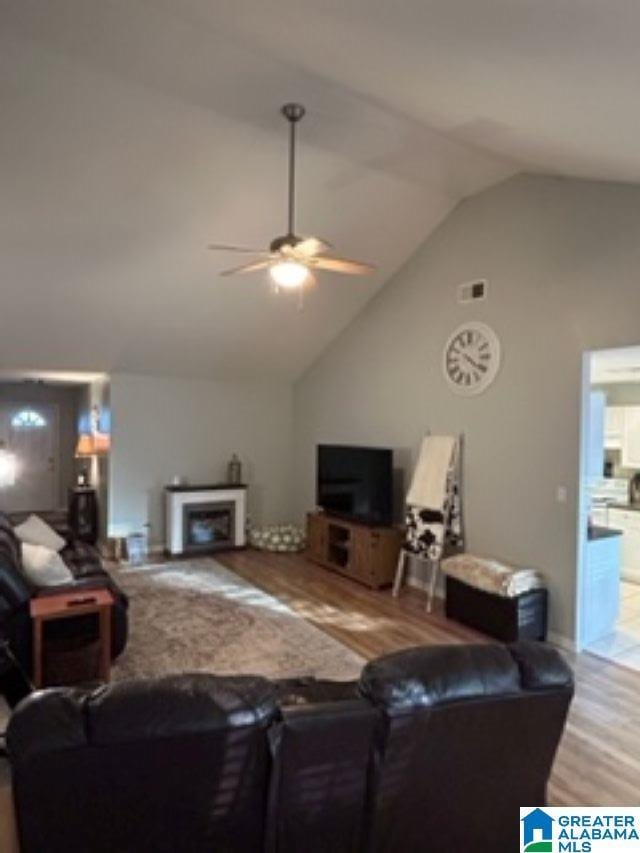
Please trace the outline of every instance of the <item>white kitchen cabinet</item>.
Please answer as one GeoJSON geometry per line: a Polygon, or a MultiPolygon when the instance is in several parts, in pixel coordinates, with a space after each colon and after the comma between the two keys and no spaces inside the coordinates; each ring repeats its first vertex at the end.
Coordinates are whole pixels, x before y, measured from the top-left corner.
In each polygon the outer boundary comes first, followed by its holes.
{"type": "Polygon", "coordinates": [[[587,541],[584,567],[581,636],[582,645],[587,646],[608,635],[614,630],[619,615],[620,599],[620,536],[612,536],[587,541]]]}
{"type": "Polygon", "coordinates": [[[630,580],[640,579],[640,511],[611,508],[608,511],[608,527],[622,531],[621,564],[621,573],[623,578],[630,580]]]}
{"type": "Polygon", "coordinates": [[[609,523],[609,509],[605,506],[592,506],[590,516],[593,525],[606,528],[614,526],[609,523]]]}
{"type": "Polygon", "coordinates": [[[605,413],[605,434],[604,443],[606,449],[621,449],[623,441],[626,406],[607,406],[605,413]]]}
{"type": "Polygon", "coordinates": [[[625,408],[623,431],[622,450],[622,466],[628,468],[640,468],[640,406],[629,406],[625,408]]]}

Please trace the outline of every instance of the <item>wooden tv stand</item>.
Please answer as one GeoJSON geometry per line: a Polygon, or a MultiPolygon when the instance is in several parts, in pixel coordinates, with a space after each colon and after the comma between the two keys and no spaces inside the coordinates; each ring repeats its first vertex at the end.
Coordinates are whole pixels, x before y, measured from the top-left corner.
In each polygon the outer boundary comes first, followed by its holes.
{"type": "Polygon", "coordinates": [[[398,557],[404,536],[400,529],[389,527],[373,527],[329,515],[322,512],[312,512],[307,515],[307,554],[308,558],[321,565],[375,589],[393,584],[398,557]]]}

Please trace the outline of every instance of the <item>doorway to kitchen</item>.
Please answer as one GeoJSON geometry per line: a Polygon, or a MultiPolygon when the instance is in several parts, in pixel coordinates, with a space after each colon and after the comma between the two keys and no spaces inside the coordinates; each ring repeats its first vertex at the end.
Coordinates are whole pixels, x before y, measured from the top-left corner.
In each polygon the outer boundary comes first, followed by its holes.
{"type": "Polygon", "coordinates": [[[585,355],[583,383],[579,565],[578,582],[578,647],[640,671],[640,346],[590,352],[585,355]]]}

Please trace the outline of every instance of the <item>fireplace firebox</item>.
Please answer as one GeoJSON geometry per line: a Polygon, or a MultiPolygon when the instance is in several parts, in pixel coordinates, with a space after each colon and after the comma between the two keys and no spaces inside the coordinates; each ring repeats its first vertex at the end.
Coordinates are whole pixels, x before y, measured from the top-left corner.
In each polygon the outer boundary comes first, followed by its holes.
{"type": "Polygon", "coordinates": [[[183,506],[183,553],[194,553],[232,547],[234,543],[235,517],[235,503],[231,502],[201,503],[187,504],[183,506]]]}
{"type": "Polygon", "coordinates": [[[241,484],[225,484],[207,485],[173,485],[165,487],[166,525],[166,553],[172,555],[207,553],[223,549],[245,547],[246,511],[246,486],[241,484]]]}

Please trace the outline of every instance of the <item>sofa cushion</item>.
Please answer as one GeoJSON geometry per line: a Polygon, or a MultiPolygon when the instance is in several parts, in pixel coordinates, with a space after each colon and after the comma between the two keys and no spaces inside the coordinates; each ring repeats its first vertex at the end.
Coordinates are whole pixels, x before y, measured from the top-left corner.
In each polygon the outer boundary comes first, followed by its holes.
{"type": "Polygon", "coordinates": [[[15,534],[22,542],[45,547],[58,552],[65,546],[66,542],[53,528],[37,515],[31,514],[26,521],[14,528],[15,534]]]}
{"type": "Polygon", "coordinates": [[[28,542],[23,542],[21,547],[22,557],[22,568],[26,576],[35,586],[42,587],[58,586],[73,583],[73,575],[60,556],[55,550],[39,545],[35,545],[28,542]]]}

